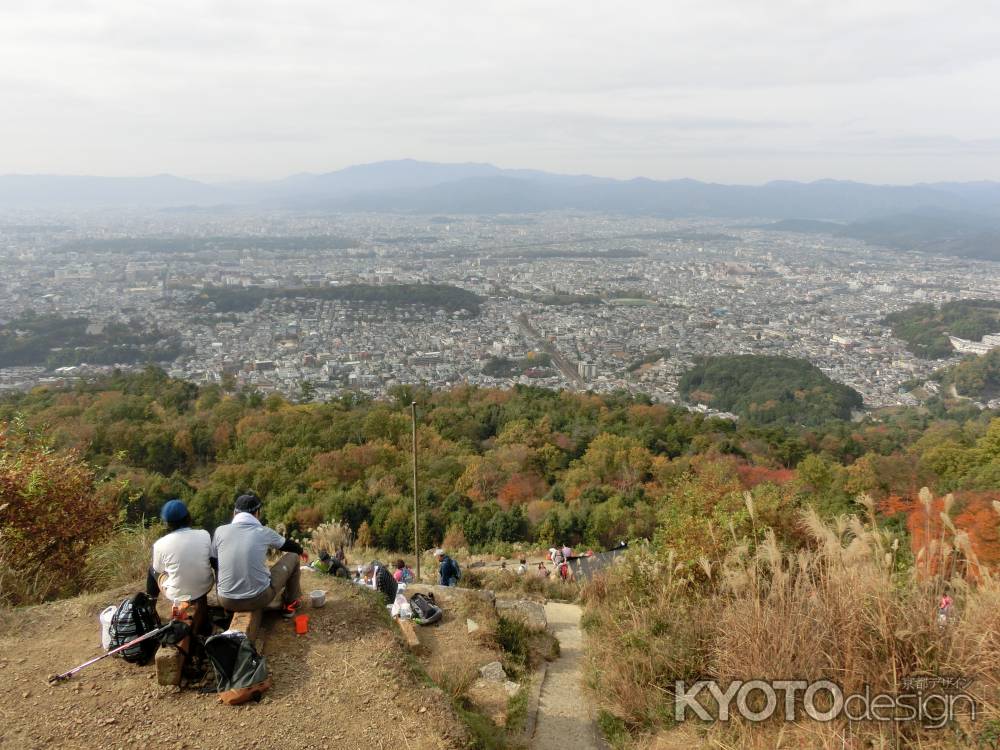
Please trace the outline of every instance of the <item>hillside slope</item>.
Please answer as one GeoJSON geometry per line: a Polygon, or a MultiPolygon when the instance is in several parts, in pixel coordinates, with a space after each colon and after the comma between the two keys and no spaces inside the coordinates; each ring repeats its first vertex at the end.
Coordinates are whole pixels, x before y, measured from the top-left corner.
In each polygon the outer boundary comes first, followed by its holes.
{"type": "MultiPolygon", "coordinates": [[[[290,622],[270,615],[264,619],[264,650],[275,686],[260,703],[231,708],[217,704],[214,695],[157,686],[152,665],[141,667],[108,658],[56,687],[46,684],[47,675],[64,671],[99,653],[98,614],[103,608],[124,598],[133,589],[121,589],[34,607],[0,611],[0,748],[176,748],[216,750],[260,748],[460,748],[469,744],[465,728],[453,714],[450,699],[412,674],[389,620],[381,615],[376,598],[344,582],[324,577],[321,587],[329,591],[326,607],[310,610],[310,634],[296,637],[290,622]]],[[[305,573],[302,586],[308,590],[320,584],[305,573]]]]}

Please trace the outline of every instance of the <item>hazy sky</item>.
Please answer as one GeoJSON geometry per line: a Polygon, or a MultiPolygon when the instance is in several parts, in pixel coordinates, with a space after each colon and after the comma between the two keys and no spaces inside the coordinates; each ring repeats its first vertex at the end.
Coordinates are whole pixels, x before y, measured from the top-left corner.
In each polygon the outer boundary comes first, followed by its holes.
{"type": "Polygon", "coordinates": [[[990,0],[667,0],[601,2],[382,0],[348,3],[335,0],[141,0],[0,0],[0,173],[178,174],[204,179],[276,177],[303,171],[327,171],[362,162],[405,157],[442,161],[487,161],[502,165],[611,176],[689,177],[728,183],[831,177],[877,182],[1000,179],[1000,3],[990,0]]]}

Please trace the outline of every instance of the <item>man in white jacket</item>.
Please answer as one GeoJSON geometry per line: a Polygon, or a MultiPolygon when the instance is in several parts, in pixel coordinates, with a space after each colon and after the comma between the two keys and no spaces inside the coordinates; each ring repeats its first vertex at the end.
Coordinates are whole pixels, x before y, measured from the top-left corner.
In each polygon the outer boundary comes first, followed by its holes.
{"type": "Polygon", "coordinates": [[[152,553],[152,563],[147,574],[147,594],[155,600],[162,591],[172,603],[184,601],[194,602],[205,597],[214,583],[213,571],[210,562],[211,538],[207,531],[191,527],[192,519],[184,502],[176,498],[165,503],[161,511],[161,518],[170,531],[154,543],[152,553]]]}

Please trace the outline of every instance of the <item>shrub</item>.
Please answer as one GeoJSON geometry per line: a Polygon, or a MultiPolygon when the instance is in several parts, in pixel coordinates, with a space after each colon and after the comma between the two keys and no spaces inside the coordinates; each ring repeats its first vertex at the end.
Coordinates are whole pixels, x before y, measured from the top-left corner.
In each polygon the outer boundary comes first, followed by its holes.
{"type": "MultiPolygon", "coordinates": [[[[584,590],[591,682],[610,717],[605,723],[611,728],[619,720],[634,734],[663,732],[673,726],[673,681],[712,677],[725,685],[733,680],[772,679],[832,680],[848,692],[905,693],[904,677],[958,674],[974,681],[968,690],[978,702],[980,719],[997,718],[994,700],[1000,681],[1000,620],[995,616],[1000,602],[1000,584],[978,561],[962,531],[924,551],[941,559],[925,568],[900,565],[900,539],[877,526],[870,500],[862,498],[869,511],[868,517],[845,516],[826,522],[812,509],[799,516],[806,547],[784,549],[773,532],[765,530],[759,542],[746,538],[718,560],[701,559],[697,572],[676,565],[669,549],[638,548],[584,590]],[[938,598],[949,581],[956,601],[954,619],[944,628],[936,620],[938,598]],[[970,580],[926,575],[925,571],[966,569],[976,569],[970,580]],[[965,557],[966,566],[948,562],[949,557],[965,557]]],[[[755,724],[733,720],[708,726],[710,744],[738,747],[776,747],[778,735],[791,729],[775,721],[755,724]]],[[[861,745],[885,746],[886,726],[833,722],[796,727],[809,733],[808,747],[833,747],[847,731],[861,745]]],[[[895,725],[894,746],[936,746],[934,734],[913,722],[895,725]]],[[[973,728],[962,717],[949,731],[971,743],[973,728]]]]}
{"type": "Polygon", "coordinates": [[[93,470],[74,453],[54,451],[19,424],[0,426],[0,583],[0,598],[14,604],[34,602],[74,593],[80,588],[84,560],[91,545],[111,531],[115,522],[115,509],[108,488],[98,486],[93,470]]]}
{"type": "Polygon", "coordinates": [[[526,625],[519,620],[500,616],[497,621],[495,632],[496,642],[503,652],[503,667],[513,679],[517,679],[528,666],[530,654],[530,639],[531,635],[526,625]]]}

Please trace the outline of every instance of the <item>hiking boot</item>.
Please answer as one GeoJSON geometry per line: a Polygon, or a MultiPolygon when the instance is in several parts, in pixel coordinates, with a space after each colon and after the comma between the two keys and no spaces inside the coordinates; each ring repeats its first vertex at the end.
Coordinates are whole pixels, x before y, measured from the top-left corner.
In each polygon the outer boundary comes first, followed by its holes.
{"type": "Polygon", "coordinates": [[[293,619],[301,607],[301,602],[297,599],[290,603],[284,605],[281,616],[285,619],[293,619]]]}

